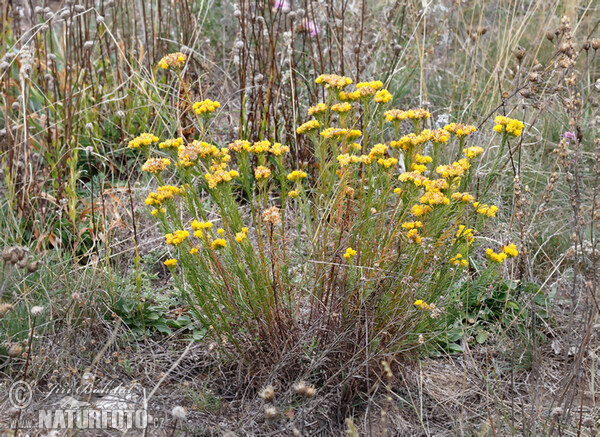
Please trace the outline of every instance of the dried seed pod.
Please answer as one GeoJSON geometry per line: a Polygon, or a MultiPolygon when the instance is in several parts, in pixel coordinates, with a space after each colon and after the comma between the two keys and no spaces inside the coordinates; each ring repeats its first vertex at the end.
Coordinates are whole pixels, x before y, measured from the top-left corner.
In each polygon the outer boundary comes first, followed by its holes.
{"type": "Polygon", "coordinates": [[[21,345],[17,343],[12,343],[9,348],[7,352],[9,357],[15,358],[16,357],[20,356],[23,351],[23,349],[21,345]]]}
{"type": "Polygon", "coordinates": [[[550,31],[549,30],[546,34],[546,38],[550,41],[552,42],[554,40],[555,34],[554,32],[550,31]]]}
{"type": "Polygon", "coordinates": [[[265,414],[266,418],[270,420],[274,419],[278,416],[278,412],[275,406],[265,406],[265,414]]]}
{"type": "Polygon", "coordinates": [[[518,46],[513,49],[513,53],[516,58],[520,61],[521,60],[525,57],[526,52],[524,48],[520,46],[518,46]]]}
{"type": "Polygon", "coordinates": [[[2,257],[5,262],[10,262],[12,257],[12,255],[11,248],[5,248],[2,254],[2,257]]]}
{"type": "Polygon", "coordinates": [[[596,38],[594,38],[593,40],[592,38],[591,45],[592,49],[596,50],[600,49],[600,39],[596,38]]]}
{"type": "Polygon", "coordinates": [[[275,394],[274,389],[272,385],[269,385],[259,393],[259,396],[266,402],[271,402],[275,399],[275,394]]]}
{"type": "Polygon", "coordinates": [[[14,308],[13,305],[5,303],[1,304],[0,305],[0,319],[2,319],[8,312],[14,308]]]}
{"type": "Polygon", "coordinates": [[[27,265],[27,269],[29,273],[33,273],[37,271],[39,263],[38,261],[32,261],[27,265]]]}
{"type": "Polygon", "coordinates": [[[23,269],[27,268],[28,264],[28,258],[26,257],[24,257],[17,263],[18,267],[23,269]]]}

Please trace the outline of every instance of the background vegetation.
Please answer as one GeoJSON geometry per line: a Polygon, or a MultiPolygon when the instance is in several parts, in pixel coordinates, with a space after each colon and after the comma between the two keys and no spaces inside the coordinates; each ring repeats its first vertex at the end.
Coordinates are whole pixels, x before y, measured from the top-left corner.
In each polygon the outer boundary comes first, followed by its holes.
{"type": "MultiPolygon", "coordinates": [[[[5,253],[0,281],[0,373],[5,382],[25,378],[43,389],[53,382],[77,386],[88,373],[98,381],[137,381],[153,392],[148,406],[157,416],[179,405],[187,409],[185,420],[168,414],[163,432],[214,435],[338,434],[381,435],[594,435],[598,430],[598,229],[599,193],[600,11],[594,1],[417,2],[364,0],[247,2],[81,1],[34,3],[14,0],[2,2],[0,21],[4,43],[0,49],[0,209],[0,247],[5,253]],[[496,221],[484,223],[475,238],[482,249],[515,242],[521,255],[489,276],[482,275],[485,253],[475,253],[465,278],[479,298],[476,308],[448,291],[446,325],[405,325],[400,331],[412,335],[409,348],[382,348],[356,323],[318,332],[316,324],[304,326],[301,338],[328,337],[333,341],[307,355],[305,343],[287,342],[274,334],[261,342],[275,348],[242,356],[200,322],[195,301],[186,299],[164,262],[173,255],[143,201],[158,184],[140,169],[147,156],[126,146],[142,132],[191,141],[202,133],[188,102],[210,99],[221,103],[210,122],[211,141],[223,147],[237,139],[279,142],[289,147],[286,169],[304,169],[312,176],[321,171],[312,141],[295,129],[309,119],[305,109],[328,98],[314,79],[329,72],[361,81],[381,80],[394,97],[389,106],[404,109],[424,107],[432,114],[426,126],[435,130],[457,120],[478,127],[467,145],[484,147],[473,176],[473,189],[499,208],[496,221]],[[503,147],[493,128],[496,115],[507,115],[525,122],[523,134],[503,147]],[[167,54],[179,51],[187,56],[182,75],[162,70],[157,63],[167,54]]],[[[412,303],[431,282],[424,267],[403,302],[410,320],[420,314],[412,303]]],[[[320,258],[335,283],[348,281],[335,266],[343,261],[344,247],[320,258]]],[[[10,403],[0,396],[0,422],[9,432],[10,403]]],[[[304,267],[300,256],[284,266],[289,279],[304,267]]],[[[201,208],[217,221],[218,205],[206,201],[201,208]]],[[[369,120],[356,112],[357,127],[365,131],[369,120]]],[[[364,147],[392,140],[388,131],[364,147]]],[[[307,234],[290,227],[290,240],[307,234]]],[[[431,287],[430,296],[442,296],[444,289],[431,287]]],[[[281,192],[278,188],[268,200],[274,202],[281,192]]],[[[322,208],[308,213],[323,218],[322,208]]],[[[293,208],[290,217],[307,213],[293,208]]],[[[238,319],[234,328],[247,332],[238,319]]]]}

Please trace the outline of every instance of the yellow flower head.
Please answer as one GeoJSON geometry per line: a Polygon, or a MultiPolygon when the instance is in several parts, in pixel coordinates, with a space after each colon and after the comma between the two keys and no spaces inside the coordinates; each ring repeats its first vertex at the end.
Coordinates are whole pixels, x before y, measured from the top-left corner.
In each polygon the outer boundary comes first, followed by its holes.
{"type": "MultiPolygon", "coordinates": [[[[269,152],[271,148],[271,143],[267,140],[261,140],[263,141],[258,141],[254,143],[253,144],[249,149],[250,152],[257,155],[269,152]]],[[[281,147],[281,145],[278,146],[281,147]]]]}
{"type": "Polygon", "coordinates": [[[316,120],[311,120],[306,122],[297,128],[297,133],[300,134],[305,134],[315,130],[319,128],[320,126],[319,122],[316,120]]]}
{"type": "Polygon", "coordinates": [[[281,156],[285,153],[289,152],[290,148],[288,146],[284,146],[279,143],[274,143],[271,147],[269,151],[274,155],[277,156],[281,156]]]}
{"type": "Polygon", "coordinates": [[[334,88],[340,90],[351,84],[353,82],[350,78],[333,74],[325,74],[320,76],[314,81],[318,84],[321,84],[325,86],[325,88],[334,88]]]}
{"type": "Polygon", "coordinates": [[[183,139],[181,138],[178,138],[174,139],[169,139],[163,142],[159,143],[159,148],[162,149],[178,149],[183,143],[183,139]]]}
{"type": "Polygon", "coordinates": [[[487,248],[486,251],[486,256],[493,262],[497,263],[501,263],[505,261],[507,257],[507,254],[503,252],[497,253],[494,252],[491,248],[487,248]]]}
{"type": "Polygon", "coordinates": [[[328,109],[327,105],[323,103],[319,103],[316,105],[308,108],[308,115],[312,116],[323,113],[328,109]]]}
{"type": "Polygon", "coordinates": [[[462,123],[450,123],[443,128],[448,132],[455,134],[459,138],[463,138],[475,132],[477,127],[470,125],[466,125],[462,123]]]}
{"type": "Polygon", "coordinates": [[[510,243],[509,245],[503,246],[502,250],[506,255],[510,257],[514,257],[518,256],[519,253],[514,243],[510,243]]]}
{"type": "Polygon", "coordinates": [[[173,233],[170,233],[165,236],[167,244],[173,245],[176,246],[180,244],[188,238],[189,234],[189,232],[184,230],[177,230],[173,233]]]}
{"type": "Polygon", "coordinates": [[[374,97],[374,101],[377,103],[387,103],[392,100],[393,96],[390,92],[384,89],[376,92],[374,97]]]}
{"type": "Polygon", "coordinates": [[[463,239],[468,243],[466,244],[471,244],[474,240],[474,234],[472,229],[470,228],[466,228],[466,226],[462,225],[460,225],[458,231],[456,235],[456,239],[453,240],[453,243],[455,243],[461,239],[463,239]]]}
{"type": "Polygon", "coordinates": [[[333,105],[331,108],[334,112],[339,113],[346,113],[351,110],[351,104],[346,102],[342,102],[344,103],[338,103],[333,105]]]}
{"type": "Polygon", "coordinates": [[[414,221],[412,222],[406,222],[402,224],[402,228],[408,230],[417,229],[422,227],[423,225],[421,221],[414,221]]]}
{"type": "Polygon", "coordinates": [[[301,170],[294,170],[287,175],[287,179],[293,182],[298,182],[307,177],[307,173],[301,170]]]}
{"type": "Polygon", "coordinates": [[[463,149],[463,153],[468,159],[472,159],[478,156],[484,152],[484,150],[482,147],[474,146],[475,147],[471,147],[463,149]]]}
{"type": "Polygon", "coordinates": [[[264,166],[258,166],[255,170],[255,175],[256,179],[260,180],[263,179],[267,179],[271,174],[271,170],[268,168],[264,166]]]}
{"type": "Polygon", "coordinates": [[[249,151],[250,147],[250,142],[245,140],[242,140],[238,139],[228,145],[229,150],[230,150],[240,153],[238,152],[245,151],[249,151]]]}
{"type": "Polygon", "coordinates": [[[158,142],[159,138],[153,134],[147,133],[142,133],[137,137],[132,140],[128,143],[128,148],[135,149],[144,147],[148,147],[154,143],[158,142]]]}
{"type": "Polygon", "coordinates": [[[216,239],[211,242],[211,249],[216,250],[214,249],[218,249],[225,248],[227,245],[227,243],[225,239],[221,238],[217,239],[216,239]]]}
{"type": "Polygon", "coordinates": [[[343,255],[346,260],[349,260],[355,257],[357,253],[356,250],[355,250],[350,247],[348,247],[343,255]]]}
{"type": "Polygon", "coordinates": [[[497,133],[501,133],[505,132],[510,135],[514,137],[520,136],[525,125],[520,121],[516,119],[512,119],[504,116],[497,116],[494,120],[496,124],[494,129],[497,133]]]}
{"type": "Polygon", "coordinates": [[[456,192],[451,195],[452,200],[455,200],[464,203],[472,203],[474,202],[474,198],[475,197],[470,194],[465,192],[463,193],[460,192],[456,192]]]}
{"type": "Polygon", "coordinates": [[[192,108],[196,114],[201,115],[211,114],[215,112],[220,107],[220,103],[216,101],[212,101],[209,99],[199,102],[195,102],[192,106],[192,108]]]}
{"type": "Polygon", "coordinates": [[[150,158],[142,165],[142,170],[153,174],[157,174],[165,170],[171,163],[170,159],[164,158],[150,158]]]}
{"type": "Polygon", "coordinates": [[[429,305],[424,301],[419,299],[414,302],[414,305],[422,309],[428,310],[431,309],[430,305],[429,305]]]}
{"type": "Polygon", "coordinates": [[[499,209],[497,207],[493,205],[489,206],[487,204],[483,204],[483,205],[478,202],[474,202],[473,205],[476,209],[477,213],[490,217],[496,217],[496,213],[499,209]]]}
{"type": "Polygon", "coordinates": [[[387,110],[384,114],[388,122],[396,122],[409,119],[412,120],[418,120],[431,117],[431,115],[428,111],[422,108],[417,108],[404,111],[406,110],[395,109],[387,110]]]}
{"type": "Polygon", "coordinates": [[[449,259],[449,262],[455,266],[460,267],[465,267],[468,265],[468,261],[459,253],[460,254],[457,254],[453,257],[449,259]]]}
{"type": "Polygon", "coordinates": [[[180,52],[172,53],[164,57],[159,61],[158,66],[163,69],[167,69],[169,68],[174,69],[178,69],[182,68],[185,63],[187,56],[180,52]]]}
{"type": "Polygon", "coordinates": [[[164,265],[171,269],[177,266],[177,260],[175,259],[167,259],[164,263],[164,265]]]}

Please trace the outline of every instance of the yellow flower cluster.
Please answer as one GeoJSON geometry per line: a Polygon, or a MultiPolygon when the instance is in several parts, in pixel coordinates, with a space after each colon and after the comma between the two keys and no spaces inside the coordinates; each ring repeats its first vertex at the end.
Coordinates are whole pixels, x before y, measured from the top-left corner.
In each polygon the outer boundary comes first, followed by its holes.
{"type": "Polygon", "coordinates": [[[355,257],[357,253],[356,250],[355,250],[350,247],[348,247],[343,255],[346,260],[349,260],[355,257]]]}
{"type": "Polygon", "coordinates": [[[169,139],[163,142],[159,143],[159,148],[162,149],[177,149],[181,146],[183,145],[183,139],[181,138],[177,138],[175,139],[169,139]]]}
{"type": "Polygon", "coordinates": [[[410,182],[414,183],[414,185],[418,187],[423,185],[424,181],[428,180],[428,178],[427,178],[418,172],[405,172],[401,174],[400,174],[398,178],[399,181],[404,182],[410,182]]]}
{"type": "Polygon", "coordinates": [[[416,154],[414,160],[415,158],[415,162],[419,164],[427,164],[432,162],[432,158],[431,156],[416,154]]]}
{"type": "Polygon", "coordinates": [[[448,132],[455,134],[459,138],[463,138],[475,132],[477,127],[471,125],[467,125],[462,123],[450,123],[443,128],[448,132]]]}
{"type": "Polygon", "coordinates": [[[320,126],[319,122],[316,120],[311,120],[304,123],[300,126],[298,127],[296,132],[299,134],[304,134],[312,131],[319,128],[320,126]]]}
{"type": "Polygon", "coordinates": [[[451,195],[452,199],[460,202],[467,203],[473,203],[474,201],[474,196],[470,194],[465,192],[463,193],[459,192],[456,192],[451,195]]]}
{"type": "Polygon", "coordinates": [[[509,245],[503,247],[502,249],[505,254],[510,257],[514,257],[518,256],[519,253],[514,243],[510,243],[509,245]]]}
{"type": "Polygon", "coordinates": [[[209,189],[215,189],[220,183],[225,182],[230,182],[234,178],[239,177],[239,172],[235,170],[226,171],[222,169],[218,169],[212,173],[206,173],[205,178],[208,184],[209,189]]]}
{"type": "Polygon", "coordinates": [[[183,67],[187,58],[187,56],[180,52],[175,52],[177,53],[172,53],[167,55],[160,60],[158,64],[159,68],[166,69],[170,68],[177,69],[183,67]]]}
{"type": "Polygon", "coordinates": [[[432,207],[428,205],[421,205],[417,204],[412,206],[411,210],[412,214],[418,217],[422,216],[432,211],[432,207]]]}
{"type": "Polygon", "coordinates": [[[416,229],[412,229],[408,231],[407,236],[413,243],[419,244],[422,242],[422,238],[421,237],[418,233],[418,230],[416,229]]]}
{"type": "Polygon", "coordinates": [[[464,158],[460,160],[449,165],[441,165],[436,168],[436,172],[442,176],[442,177],[447,178],[462,177],[466,171],[470,166],[468,160],[464,158]]]}
{"type": "Polygon", "coordinates": [[[406,222],[401,225],[403,229],[409,230],[421,228],[423,225],[421,221],[414,221],[410,222],[406,222]]]}
{"type": "Polygon", "coordinates": [[[271,170],[268,168],[264,166],[257,166],[255,170],[255,175],[256,179],[261,180],[259,179],[264,179],[268,178],[271,174],[271,170]]]}
{"type": "Polygon", "coordinates": [[[237,232],[235,236],[235,240],[237,243],[241,243],[243,241],[247,238],[248,230],[248,228],[247,227],[243,227],[241,230],[241,232],[237,232]]]}
{"type": "Polygon", "coordinates": [[[273,144],[269,150],[269,152],[275,156],[281,156],[285,153],[289,152],[290,148],[287,146],[282,145],[279,143],[273,143],[273,144]]]}
{"type": "Polygon", "coordinates": [[[203,231],[206,229],[211,229],[213,225],[210,221],[205,222],[201,222],[197,220],[193,220],[191,223],[191,227],[195,232],[194,231],[194,236],[198,238],[202,238],[203,236],[203,231]]]}
{"type": "Polygon", "coordinates": [[[170,233],[165,236],[167,244],[173,245],[176,246],[180,244],[188,238],[189,234],[189,232],[184,230],[177,230],[173,233],[170,233]]]}
{"type": "Polygon", "coordinates": [[[453,243],[455,243],[461,239],[462,239],[466,240],[467,244],[471,244],[474,240],[474,237],[473,230],[463,225],[460,225],[455,240],[453,240],[453,243]]]}
{"type": "Polygon", "coordinates": [[[314,81],[318,84],[323,84],[327,88],[336,88],[341,90],[352,83],[352,81],[350,78],[333,74],[322,74],[314,81]]]}
{"type": "Polygon", "coordinates": [[[307,173],[301,170],[294,170],[287,175],[287,179],[293,182],[298,182],[307,177],[307,173]]]}
{"type": "Polygon", "coordinates": [[[331,108],[331,110],[337,113],[346,113],[351,110],[351,104],[346,102],[342,102],[344,103],[340,103],[334,104],[331,108]]]}
{"type": "Polygon", "coordinates": [[[496,213],[499,209],[497,207],[493,205],[489,206],[487,204],[483,204],[483,205],[478,202],[474,202],[473,205],[476,209],[477,213],[488,216],[489,217],[496,217],[496,213]]]}
{"type": "Polygon", "coordinates": [[[315,115],[323,113],[328,109],[327,105],[323,103],[319,103],[314,106],[308,108],[308,115],[314,116],[315,115]]]}
{"type": "Polygon", "coordinates": [[[158,187],[156,193],[152,192],[149,194],[145,201],[146,204],[150,206],[159,206],[165,201],[171,199],[176,195],[182,195],[184,190],[176,186],[168,185],[158,187]]]}
{"type": "Polygon", "coordinates": [[[159,141],[158,137],[150,133],[143,133],[128,143],[128,148],[132,149],[136,149],[142,147],[147,147],[159,141]]]}
{"type": "Polygon", "coordinates": [[[360,137],[362,134],[361,130],[351,129],[353,130],[338,128],[331,127],[324,130],[320,133],[321,136],[327,139],[333,138],[338,139],[344,138],[353,139],[360,137]]]}
{"type": "Polygon", "coordinates": [[[431,309],[430,305],[429,305],[424,301],[419,299],[414,302],[414,305],[422,309],[426,309],[427,310],[431,309]]]}
{"type": "Polygon", "coordinates": [[[238,152],[245,151],[249,151],[251,146],[249,141],[238,139],[228,145],[229,150],[230,150],[240,153],[238,152]]]}
{"type": "Polygon", "coordinates": [[[506,253],[502,252],[498,253],[495,253],[491,248],[487,248],[486,251],[486,256],[492,261],[497,263],[501,263],[505,261],[507,257],[506,253]]]}
{"type": "Polygon", "coordinates": [[[456,266],[461,266],[466,267],[468,264],[468,262],[460,253],[451,258],[449,260],[450,263],[456,266]]]}
{"type": "Polygon", "coordinates": [[[142,170],[150,173],[155,174],[159,173],[165,170],[171,163],[170,159],[164,158],[150,158],[142,165],[142,170]]]}
{"type": "Polygon", "coordinates": [[[418,120],[431,117],[431,115],[428,111],[422,108],[417,108],[404,111],[406,110],[393,109],[386,111],[384,114],[388,122],[397,121],[408,120],[406,119],[414,120],[418,120]]]}
{"type": "Polygon", "coordinates": [[[426,191],[420,199],[420,204],[437,205],[446,205],[450,203],[449,199],[440,191],[426,191]]]}
{"type": "Polygon", "coordinates": [[[356,89],[370,88],[376,90],[378,90],[383,87],[383,83],[382,82],[377,80],[378,81],[360,82],[356,84],[356,89]]]}
{"type": "Polygon", "coordinates": [[[187,146],[180,146],[178,152],[179,166],[184,167],[188,167],[193,165],[197,162],[198,158],[204,159],[208,159],[210,158],[224,162],[229,161],[228,149],[224,148],[220,149],[216,146],[199,140],[195,140],[187,146]]]}
{"type": "Polygon", "coordinates": [[[447,142],[449,138],[449,134],[441,129],[433,130],[425,129],[418,135],[411,133],[397,140],[390,143],[391,147],[396,148],[400,148],[406,151],[411,147],[419,146],[429,141],[439,144],[447,142]]]}
{"type": "Polygon", "coordinates": [[[494,120],[496,124],[494,130],[498,133],[505,132],[515,137],[520,136],[525,125],[520,121],[516,119],[512,119],[504,116],[497,116],[494,120]]]}
{"type": "Polygon", "coordinates": [[[172,258],[171,259],[167,259],[164,263],[164,265],[168,267],[168,268],[172,268],[176,267],[177,264],[177,260],[172,258]]]}
{"type": "Polygon", "coordinates": [[[220,238],[213,240],[211,243],[211,249],[215,250],[219,249],[224,248],[227,246],[227,242],[226,240],[222,238],[220,238]]]}
{"type": "Polygon", "coordinates": [[[384,89],[382,90],[377,91],[374,97],[374,101],[377,103],[387,103],[392,100],[393,96],[390,92],[384,89]]]}
{"type": "Polygon", "coordinates": [[[209,114],[213,113],[216,109],[220,108],[220,103],[216,101],[213,101],[209,99],[199,102],[195,102],[192,106],[192,108],[196,114],[200,115],[209,114]]]}
{"type": "Polygon", "coordinates": [[[260,154],[269,152],[269,151],[271,147],[271,143],[267,140],[261,140],[263,141],[258,141],[254,143],[253,144],[249,149],[249,152],[258,155],[260,154]]]}
{"type": "Polygon", "coordinates": [[[426,191],[438,191],[447,189],[449,186],[448,182],[444,179],[437,179],[431,180],[426,178],[426,179],[422,181],[423,186],[425,187],[426,191]]]}
{"type": "Polygon", "coordinates": [[[379,165],[387,169],[394,167],[398,162],[399,161],[395,158],[391,157],[386,159],[382,158],[378,159],[377,162],[379,165]]]}
{"type": "Polygon", "coordinates": [[[468,157],[467,158],[471,159],[475,158],[484,152],[484,148],[477,146],[473,146],[475,147],[470,147],[463,149],[463,154],[468,157]]]}

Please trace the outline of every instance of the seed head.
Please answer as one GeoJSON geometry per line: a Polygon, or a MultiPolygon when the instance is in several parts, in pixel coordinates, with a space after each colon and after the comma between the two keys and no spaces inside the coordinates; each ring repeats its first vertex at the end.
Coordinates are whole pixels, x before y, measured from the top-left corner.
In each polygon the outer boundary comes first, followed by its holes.
{"type": "Polygon", "coordinates": [[[23,349],[21,345],[17,343],[14,343],[9,347],[7,352],[9,357],[14,358],[20,356],[23,351],[23,349]]]}
{"type": "Polygon", "coordinates": [[[186,410],[181,406],[176,406],[172,409],[171,413],[174,418],[178,420],[184,420],[186,417],[186,410]]]}
{"type": "Polygon", "coordinates": [[[260,397],[266,402],[271,402],[273,401],[275,397],[275,393],[274,389],[272,385],[269,385],[263,389],[259,394],[260,397]]]}
{"type": "Polygon", "coordinates": [[[30,312],[32,316],[36,317],[42,314],[42,313],[44,309],[42,306],[35,306],[31,308],[30,312]]]}

